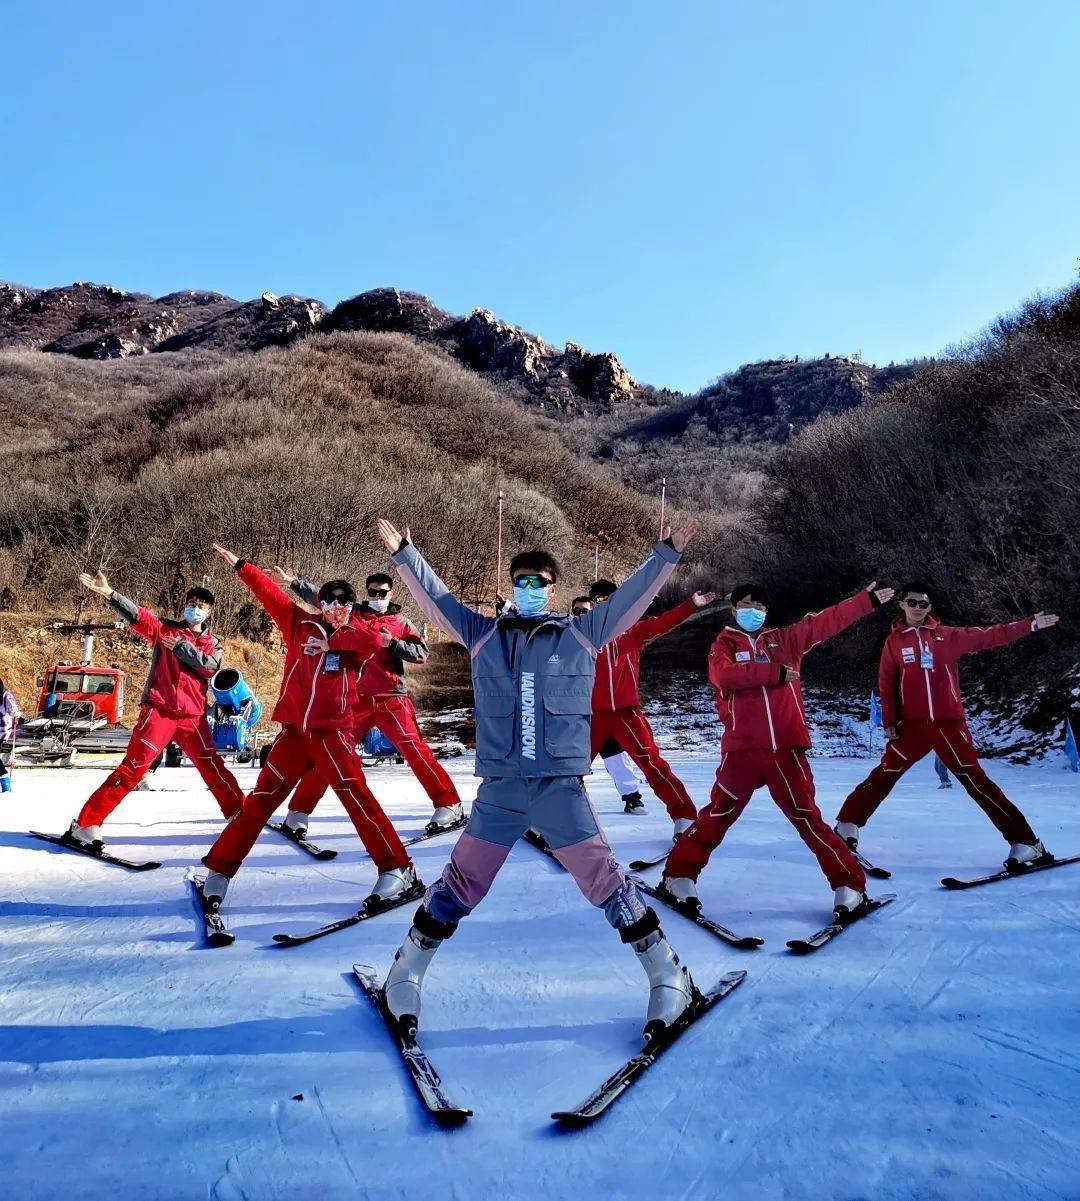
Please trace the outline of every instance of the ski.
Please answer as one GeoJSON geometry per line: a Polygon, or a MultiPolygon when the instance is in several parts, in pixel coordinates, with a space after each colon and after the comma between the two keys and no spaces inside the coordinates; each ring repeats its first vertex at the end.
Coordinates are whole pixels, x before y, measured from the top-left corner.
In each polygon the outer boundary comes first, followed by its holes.
{"type": "Polygon", "coordinates": [[[588,1125],[603,1113],[691,1026],[717,1003],[732,992],[745,979],[746,971],[735,971],[722,976],[708,992],[696,994],[690,1005],[662,1037],[630,1059],[575,1108],[553,1112],[551,1117],[564,1125],[576,1128],[588,1125]]]}
{"type": "MultiPolygon", "coordinates": [[[[741,936],[706,917],[699,912],[681,905],[676,898],[637,877],[630,877],[635,885],[642,891],[672,908],[677,912],[730,945],[742,949],[753,949],[763,944],[765,939],[755,936],[741,936]]],[[[529,828],[523,836],[524,840],[557,863],[558,859],[541,835],[529,828]]]]}
{"type": "Polygon", "coordinates": [[[364,992],[381,1016],[399,1051],[416,1089],[426,1109],[440,1125],[458,1126],[472,1116],[472,1110],[459,1105],[449,1096],[437,1071],[414,1037],[403,1033],[385,1003],[382,989],[372,968],[365,965],[353,965],[353,973],[364,992]]]}
{"type": "Polygon", "coordinates": [[[350,927],[421,898],[425,891],[426,886],[419,881],[414,886],[391,901],[365,903],[364,907],[357,913],[302,934],[273,934],[273,941],[280,946],[294,946],[303,944],[350,927]]]}
{"type": "Polygon", "coordinates": [[[684,904],[664,888],[652,885],[637,877],[630,877],[637,888],[730,945],[739,949],[755,949],[764,944],[764,939],[758,936],[739,935],[702,914],[699,909],[684,904]]]}
{"type": "Polygon", "coordinates": [[[963,880],[952,877],[946,877],[941,880],[942,886],[952,890],[962,890],[1002,880],[1025,876],[1033,873],[1080,862],[1080,855],[1063,858],[1056,858],[1049,856],[1044,860],[1037,860],[1032,866],[1010,869],[1004,868],[996,872],[968,880],[963,880]]]}
{"type": "Polygon", "coordinates": [[[211,947],[219,947],[231,945],[235,940],[235,935],[228,930],[220,914],[218,904],[209,905],[203,892],[204,877],[189,873],[187,879],[195,899],[197,910],[203,921],[206,940],[211,947]]]}
{"type": "Polygon", "coordinates": [[[270,821],[266,824],[273,830],[317,860],[324,861],[336,858],[338,851],[331,849],[323,849],[308,840],[305,833],[299,833],[290,828],[284,822],[270,821]]]}
{"type": "Polygon", "coordinates": [[[796,954],[808,954],[821,948],[853,924],[896,899],[896,894],[884,894],[878,897],[870,898],[843,921],[835,921],[805,939],[792,939],[787,942],[787,946],[796,954]]]}
{"type": "Polygon", "coordinates": [[[133,871],[146,871],[160,868],[162,864],[156,861],[133,861],[112,854],[106,851],[96,851],[76,845],[73,841],[60,836],[33,831],[28,831],[29,836],[61,847],[66,850],[133,871]]]}
{"type": "Polygon", "coordinates": [[[867,875],[873,878],[880,879],[890,879],[893,874],[889,870],[875,865],[857,850],[853,849],[854,856],[859,864],[867,875]]]}
{"type": "Polygon", "coordinates": [[[628,866],[631,870],[636,871],[646,870],[659,865],[665,863],[673,846],[669,845],[662,853],[647,859],[631,860],[628,866]]]}
{"type": "Polygon", "coordinates": [[[403,845],[408,847],[435,837],[461,829],[467,824],[467,817],[463,816],[450,825],[434,830],[426,829],[419,834],[403,840],[403,845]]]}

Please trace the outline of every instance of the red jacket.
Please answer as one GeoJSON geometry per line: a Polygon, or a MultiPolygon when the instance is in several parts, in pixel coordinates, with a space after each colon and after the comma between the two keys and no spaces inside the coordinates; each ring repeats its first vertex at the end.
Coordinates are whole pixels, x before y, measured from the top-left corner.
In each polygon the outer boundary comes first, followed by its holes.
{"type": "Polygon", "coordinates": [[[673,608],[653,617],[640,620],[627,631],[606,645],[597,658],[595,682],[592,697],[592,711],[611,711],[624,708],[635,708],[640,705],[639,684],[640,656],[645,644],[672,630],[692,616],[698,610],[691,597],[673,608]]]}
{"type": "Polygon", "coordinates": [[[919,629],[908,626],[903,618],[897,618],[884,645],[879,665],[878,684],[884,727],[893,726],[903,719],[965,720],[958,675],[958,660],[962,655],[1006,645],[1032,632],[1034,628],[1031,618],[988,627],[953,627],[942,625],[931,614],[919,629]]]}
{"type": "Polygon", "coordinates": [[[220,667],[221,651],[219,640],[206,629],[197,634],[184,622],[159,618],[115,590],[108,600],[130,623],[130,630],[153,644],[153,655],[141,701],[169,717],[189,717],[205,714],[207,684],[220,667]],[[162,644],[162,638],[179,634],[181,640],[172,650],[162,644]]]}
{"type": "Polygon", "coordinates": [[[291,600],[269,576],[251,563],[242,562],[237,565],[237,574],[267,611],[284,637],[286,655],[281,690],[271,718],[284,726],[292,726],[302,730],[349,729],[355,722],[353,710],[357,703],[359,679],[365,663],[378,648],[374,632],[363,623],[354,611],[348,624],[340,629],[335,629],[291,600]],[[329,651],[320,651],[310,644],[316,640],[329,642],[329,651]]]}
{"type": "Polygon", "coordinates": [[[804,654],[871,612],[874,604],[871,593],[864,591],[782,629],[764,629],[753,635],[730,625],[719,633],[710,651],[708,676],[716,692],[717,707],[723,728],[721,753],[740,750],[778,750],[784,748],[807,748],[811,746],[800,681],[780,682],[784,666],[799,670],[804,654]]]}
{"type": "MultiPolygon", "coordinates": [[[[384,613],[378,613],[365,601],[355,606],[354,616],[374,632],[389,631],[392,641],[385,647],[377,642],[375,652],[365,665],[359,688],[359,697],[366,698],[408,694],[403,670],[406,663],[423,664],[429,658],[429,648],[421,633],[409,619],[401,614],[401,605],[392,602],[384,613]]],[[[306,580],[297,579],[289,586],[305,603],[317,605],[318,588],[306,580]]]]}

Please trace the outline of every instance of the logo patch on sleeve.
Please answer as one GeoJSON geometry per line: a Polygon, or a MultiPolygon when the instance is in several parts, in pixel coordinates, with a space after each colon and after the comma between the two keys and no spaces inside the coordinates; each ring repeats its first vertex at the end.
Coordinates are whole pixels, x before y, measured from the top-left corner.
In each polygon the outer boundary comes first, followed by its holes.
{"type": "Polygon", "coordinates": [[[736,662],[740,662],[749,661],[751,658],[751,653],[748,651],[738,651],[735,655],[736,662]]]}

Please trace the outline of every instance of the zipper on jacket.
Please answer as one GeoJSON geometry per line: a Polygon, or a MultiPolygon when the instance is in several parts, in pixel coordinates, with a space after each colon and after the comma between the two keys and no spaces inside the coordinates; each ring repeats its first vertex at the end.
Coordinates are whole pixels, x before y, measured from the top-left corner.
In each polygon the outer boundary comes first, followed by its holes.
{"type": "MultiPolygon", "coordinates": [[[[924,675],[928,703],[929,719],[934,721],[934,710],[932,698],[932,691],[930,681],[930,669],[926,667],[922,667],[924,675]]],[[[920,662],[922,662],[925,651],[925,647],[922,640],[921,632],[916,631],[916,635],[920,651],[920,662]]]]}
{"type": "MultiPolygon", "coordinates": [[[[776,752],[777,746],[772,713],[766,687],[762,685],[761,689],[768,723],[772,750],[776,752]]],[[[754,662],[757,663],[757,639],[747,634],[748,639],[750,640],[754,656],[754,662]]]]}

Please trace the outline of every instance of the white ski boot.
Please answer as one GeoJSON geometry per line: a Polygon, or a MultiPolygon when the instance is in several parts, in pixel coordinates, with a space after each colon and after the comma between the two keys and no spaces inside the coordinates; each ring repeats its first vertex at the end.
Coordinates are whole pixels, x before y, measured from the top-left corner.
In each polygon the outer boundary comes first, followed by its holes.
{"type": "Polygon", "coordinates": [[[1050,858],[1041,840],[1036,840],[1035,844],[1013,844],[1010,848],[1008,856],[1005,862],[1005,867],[1010,870],[1014,870],[1050,858]]]}
{"type": "Polygon", "coordinates": [[[418,882],[414,865],[410,864],[404,867],[391,869],[380,873],[371,892],[365,900],[365,906],[381,906],[399,899],[402,895],[417,887],[418,882]]]}
{"type": "Polygon", "coordinates": [[[284,822],[285,828],[298,838],[302,839],[306,837],[309,821],[309,815],[300,811],[289,810],[286,815],[284,822]]]}
{"type": "Polygon", "coordinates": [[[436,807],[425,828],[425,833],[432,834],[438,834],[460,822],[463,816],[463,805],[459,802],[451,805],[436,807]]]}
{"type": "Polygon", "coordinates": [[[103,849],[103,843],[99,826],[79,826],[73,819],[68,829],[62,837],[64,841],[83,849],[99,854],[103,849]]]}
{"type": "Polygon", "coordinates": [[[845,886],[834,889],[833,910],[835,920],[842,923],[851,918],[855,913],[867,900],[866,894],[845,886]]]}
{"type": "Polygon", "coordinates": [[[388,1010],[394,1018],[403,1037],[415,1038],[421,1006],[421,988],[425,972],[442,940],[426,937],[413,925],[397,953],[383,987],[384,1000],[388,1010]]]}
{"type": "Polygon", "coordinates": [[[834,828],[834,832],[846,842],[849,848],[853,851],[857,851],[860,831],[860,827],[851,822],[837,822],[834,828]]]}
{"type": "Polygon", "coordinates": [[[230,882],[229,878],[219,873],[210,871],[207,875],[202,885],[202,891],[208,911],[215,913],[219,910],[227,892],[230,882]]]}
{"type": "Polygon", "coordinates": [[[660,888],[672,897],[682,906],[691,911],[696,912],[700,911],[700,903],[696,889],[696,880],[689,878],[670,877],[664,876],[661,882],[660,888]]]}
{"type": "Polygon", "coordinates": [[[643,1030],[643,1039],[646,1046],[653,1042],[680,1017],[693,1000],[695,989],[688,970],[681,963],[664,936],[662,930],[657,929],[632,946],[649,979],[650,992],[646,1023],[643,1030]]]}
{"type": "Polygon", "coordinates": [[[687,830],[693,825],[694,819],[683,818],[681,819],[674,819],[674,833],[673,838],[676,838],[687,830]]]}

